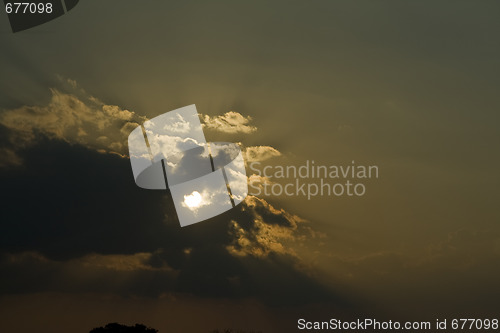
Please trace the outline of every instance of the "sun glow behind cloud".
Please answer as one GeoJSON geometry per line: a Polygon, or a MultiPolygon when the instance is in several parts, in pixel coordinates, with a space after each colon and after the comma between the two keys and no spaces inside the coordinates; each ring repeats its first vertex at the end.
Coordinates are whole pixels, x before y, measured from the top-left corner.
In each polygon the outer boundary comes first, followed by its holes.
{"type": "Polygon", "coordinates": [[[185,195],[184,198],[184,203],[187,207],[191,209],[195,209],[199,207],[203,204],[203,200],[201,195],[198,191],[194,191],[189,195],[185,195]]]}

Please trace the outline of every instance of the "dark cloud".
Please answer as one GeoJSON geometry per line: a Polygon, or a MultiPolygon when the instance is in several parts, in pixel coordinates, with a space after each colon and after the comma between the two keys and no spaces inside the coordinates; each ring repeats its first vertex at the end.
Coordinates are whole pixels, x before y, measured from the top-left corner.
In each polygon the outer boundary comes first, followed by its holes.
{"type": "Polygon", "coordinates": [[[10,272],[1,276],[2,293],[33,292],[45,291],[112,292],[124,295],[158,296],[167,293],[191,294],[204,297],[256,297],[271,303],[284,304],[320,301],[341,301],[332,292],[314,280],[300,264],[300,258],[293,249],[294,242],[300,242],[300,233],[310,233],[305,221],[282,210],[276,209],[262,199],[251,197],[231,211],[204,222],[183,228],[179,226],[173,205],[166,192],[143,190],[134,185],[129,159],[115,154],[101,153],[86,147],[37,134],[35,143],[17,151],[23,162],[23,166],[6,168],[0,175],[2,210],[0,214],[1,227],[0,242],[2,271],[10,272]]]}
{"type": "Polygon", "coordinates": [[[102,154],[78,145],[71,145],[59,140],[52,140],[40,135],[36,146],[31,146],[19,153],[24,162],[22,167],[3,170],[0,179],[2,186],[1,200],[6,204],[0,213],[4,231],[1,236],[1,248],[10,251],[34,250],[55,259],[65,259],[85,254],[89,251],[103,253],[131,253],[141,250],[151,250],[157,246],[160,238],[153,229],[165,229],[161,207],[168,204],[167,200],[156,192],[142,191],[136,187],[131,176],[129,161],[116,155],[102,154]]]}

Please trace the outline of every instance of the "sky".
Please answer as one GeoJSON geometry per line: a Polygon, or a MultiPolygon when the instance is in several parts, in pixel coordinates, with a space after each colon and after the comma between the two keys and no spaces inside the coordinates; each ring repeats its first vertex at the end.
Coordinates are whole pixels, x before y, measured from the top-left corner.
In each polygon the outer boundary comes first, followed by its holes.
{"type": "Polygon", "coordinates": [[[500,278],[499,147],[500,29],[498,1],[191,1],[140,2],[95,0],[82,2],[64,16],[34,28],[13,34],[5,14],[0,15],[0,179],[2,207],[0,214],[0,330],[11,332],[85,332],[109,322],[143,323],[165,332],[208,332],[219,327],[267,332],[293,332],[299,318],[314,320],[374,318],[397,320],[429,320],[466,317],[488,318],[498,314],[500,290],[496,281],[500,278]],[[258,185],[297,181],[293,179],[266,179],[250,172],[250,163],[260,162],[260,166],[300,166],[309,161],[328,166],[377,165],[380,177],[361,181],[367,186],[364,196],[299,196],[250,194],[245,201],[232,210],[207,221],[181,228],[168,192],[143,190],[135,185],[128,156],[127,137],[134,128],[159,114],[195,103],[208,141],[238,142],[243,149],[249,180],[258,185]]]}

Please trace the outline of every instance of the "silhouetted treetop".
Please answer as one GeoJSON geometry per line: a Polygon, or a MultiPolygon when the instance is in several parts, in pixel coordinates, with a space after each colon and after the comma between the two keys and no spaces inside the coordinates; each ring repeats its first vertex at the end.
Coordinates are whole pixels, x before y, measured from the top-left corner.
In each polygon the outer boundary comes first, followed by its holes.
{"type": "Polygon", "coordinates": [[[116,323],[110,323],[105,326],[92,329],[89,333],[157,333],[158,331],[157,329],[149,328],[141,324],[135,324],[135,326],[129,326],[123,325],[116,323]]]}

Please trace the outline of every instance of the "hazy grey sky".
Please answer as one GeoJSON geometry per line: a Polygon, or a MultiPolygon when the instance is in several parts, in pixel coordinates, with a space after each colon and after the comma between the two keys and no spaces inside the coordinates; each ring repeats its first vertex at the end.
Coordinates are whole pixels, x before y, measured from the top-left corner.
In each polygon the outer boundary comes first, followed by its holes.
{"type": "MultiPolygon", "coordinates": [[[[5,15],[0,15],[0,113],[30,105],[46,106],[52,98],[50,87],[77,96],[92,96],[104,102],[149,118],[179,107],[196,104],[199,112],[215,117],[231,110],[252,118],[251,125],[259,129],[253,133],[231,134],[207,131],[208,141],[242,142],[245,146],[270,145],[283,154],[267,163],[300,165],[309,159],[325,165],[356,163],[379,166],[380,178],[367,184],[367,195],[361,198],[266,198],[271,204],[310,221],[310,227],[326,236],[325,240],[307,239],[308,247],[300,255],[314,264],[320,282],[335,290],[344,285],[358,297],[380,303],[395,284],[400,294],[410,293],[415,296],[414,307],[429,307],[431,295],[441,295],[442,302],[433,303],[435,307],[466,309],[465,300],[481,300],[481,296],[500,292],[492,279],[500,276],[497,264],[500,258],[499,167],[500,45],[498,41],[500,3],[496,1],[195,1],[84,1],[65,16],[33,29],[12,35],[5,15]],[[450,298],[449,278],[468,290],[461,304],[450,298]],[[71,88],[66,80],[74,80],[78,86],[71,88]]],[[[387,307],[394,312],[400,299],[387,296],[387,307]]],[[[487,298],[476,309],[500,309],[487,298]]]]}

